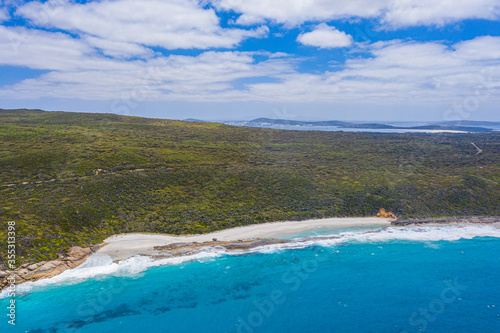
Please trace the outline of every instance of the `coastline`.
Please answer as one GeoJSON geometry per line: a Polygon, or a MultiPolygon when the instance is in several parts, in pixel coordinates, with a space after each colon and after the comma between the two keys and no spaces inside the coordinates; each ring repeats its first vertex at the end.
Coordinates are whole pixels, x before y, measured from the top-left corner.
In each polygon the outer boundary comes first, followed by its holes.
{"type": "MultiPolygon", "coordinates": [[[[50,278],[81,265],[92,255],[108,255],[114,263],[140,255],[157,259],[177,257],[195,253],[201,249],[208,247],[219,247],[229,250],[247,250],[261,246],[286,243],[290,241],[279,237],[296,234],[312,229],[327,228],[346,228],[368,226],[393,227],[416,226],[434,226],[458,224],[464,225],[487,224],[500,228],[500,215],[491,217],[451,217],[435,219],[419,219],[397,220],[385,218],[370,217],[332,218],[298,221],[273,222],[236,227],[205,234],[176,236],[164,234],[144,233],[119,234],[106,238],[103,243],[85,248],[75,247],[69,249],[67,254],[61,255],[55,260],[31,264],[25,264],[13,271],[16,277],[16,284],[50,278]]],[[[0,291],[8,285],[7,279],[8,275],[0,275],[0,291]]],[[[338,237],[334,235],[325,237],[325,239],[332,239],[338,237]]]]}
{"type": "Polygon", "coordinates": [[[0,271],[0,291],[7,287],[10,283],[7,279],[12,275],[14,275],[16,285],[27,282],[40,280],[53,277],[69,269],[75,268],[85,262],[87,258],[98,251],[102,247],[106,245],[105,242],[97,245],[84,248],[77,246],[72,247],[63,255],[59,255],[57,259],[49,261],[44,261],[36,263],[26,263],[12,271],[0,271]]]}
{"type": "Polygon", "coordinates": [[[114,235],[103,241],[108,244],[96,253],[108,255],[115,261],[127,259],[136,255],[157,256],[159,255],[158,249],[155,248],[168,246],[174,244],[179,244],[179,249],[183,243],[187,247],[197,243],[208,245],[217,245],[218,243],[245,242],[255,240],[272,239],[284,234],[298,233],[312,229],[326,227],[338,227],[377,226],[391,226],[391,220],[389,219],[370,217],[364,217],[360,218],[330,218],[313,220],[295,221],[273,222],[243,226],[222,230],[206,234],[179,236],[156,234],[147,234],[135,233],[114,235]]]}
{"type": "Polygon", "coordinates": [[[193,249],[205,246],[231,246],[238,243],[239,248],[249,248],[262,245],[262,241],[266,239],[272,243],[281,241],[271,239],[279,235],[289,233],[296,233],[310,229],[325,227],[351,227],[372,225],[389,226],[391,220],[374,217],[360,217],[358,218],[331,218],[312,220],[273,222],[236,227],[205,234],[195,235],[184,235],[180,236],[149,233],[135,233],[114,235],[104,240],[103,243],[85,248],[77,247],[70,248],[66,255],[60,255],[58,259],[36,263],[23,264],[13,271],[0,271],[0,291],[9,286],[8,277],[14,274],[17,284],[49,278],[56,276],[67,270],[76,268],[82,264],[93,254],[109,255],[114,262],[140,255],[155,257],[160,257],[166,253],[160,247],[168,247],[174,244],[175,251],[166,251],[170,257],[183,255],[193,249]],[[261,242],[252,242],[256,240],[261,242]]]}
{"type": "Polygon", "coordinates": [[[420,225],[428,225],[435,224],[433,225],[452,224],[462,223],[471,224],[496,224],[500,223],[500,216],[485,216],[481,217],[473,216],[465,216],[463,217],[454,217],[432,218],[417,218],[397,220],[391,222],[392,225],[397,226],[420,225]]]}

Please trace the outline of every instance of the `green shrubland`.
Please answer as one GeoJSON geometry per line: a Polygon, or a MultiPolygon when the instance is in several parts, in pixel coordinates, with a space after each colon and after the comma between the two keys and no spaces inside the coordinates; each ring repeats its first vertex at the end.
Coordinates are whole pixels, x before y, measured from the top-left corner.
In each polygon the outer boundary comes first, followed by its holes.
{"type": "MultiPolygon", "coordinates": [[[[17,223],[18,254],[24,261],[50,260],[70,246],[96,244],[114,233],[137,232],[154,232],[176,234],[201,233],[237,226],[280,220],[297,220],[338,216],[373,216],[383,207],[401,217],[424,217],[478,215],[498,215],[500,211],[500,133],[480,134],[383,134],[278,130],[229,126],[215,123],[189,122],[100,114],[49,112],[30,110],[0,110],[0,218],[5,227],[11,219],[17,223]],[[472,141],[484,151],[478,156],[472,141]]],[[[6,227],[0,230],[2,257],[6,254],[6,227]]]]}

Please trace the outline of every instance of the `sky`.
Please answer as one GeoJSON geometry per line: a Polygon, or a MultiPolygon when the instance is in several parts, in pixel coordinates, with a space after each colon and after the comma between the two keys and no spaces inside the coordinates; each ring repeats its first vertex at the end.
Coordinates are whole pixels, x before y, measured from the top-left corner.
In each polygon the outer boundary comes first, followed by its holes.
{"type": "Polygon", "coordinates": [[[0,108],[38,108],[48,110],[99,112],[173,119],[246,120],[262,117],[301,120],[376,120],[415,121],[480,120],[500,121],[500,0],[140,0],[109,0],[91,1],[57,0],[42,1],[0,0],[0,108]]]}

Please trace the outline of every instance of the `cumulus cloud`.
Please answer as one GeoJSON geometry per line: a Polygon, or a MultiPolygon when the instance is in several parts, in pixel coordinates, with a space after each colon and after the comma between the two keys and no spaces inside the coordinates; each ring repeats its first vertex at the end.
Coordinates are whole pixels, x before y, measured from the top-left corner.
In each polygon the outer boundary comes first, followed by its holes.
{"type": "Polygon", "coordinates": [[[453,0],[442,0],[438,1],[432,0],[400,0],[398,1],[393,1],[389,4],[387,13],[383,17],[382,22],[394,28],[409,26],[434,25],[441,26],[450,23],[466,19],[481,19],[498,20],[500,17],[500,3],[496,0],[463,0],[459,1],[453,0]]]}
{"type": "Polygon", "coordinates": [[[250,25],[263,22],[267,20],[286,25],[299,25],[305,22],[322,21],[350,18],[376,18],[387,27],[392,28],[425,25],[442,25],[466,19],[483,19],[498,20],[500,16],[500,3],[496,0],[442,0],[438,1],[432,0],[338,0],[334,1],[324,0],[311,0],[307,1],[299,0],[213,0],[214,5],[221,10],[231,10],[242,14],[237,20],[237,24],[250,25]]]}
{"type": "Polygon", "coordinates": [[[428,42],[422,43],[402,41],[380,42],[368,46],[368,50],[373,57],[348,60],[344,69],[321,74],[293,73],[285,76],[282,83],[253,84],[250,92],[261,97],[283,96],[286,102],[353,102],[358,101],[378,103],[434,104],[449,105],[468,96],[478,96],[486,101],[486,96],[492,105],[500,101],[500,57],[496,56],[500,43],[500,37],[479,37],[469,41],[458,43],[450,47],[437,42],[428,42]]]}
{"type": "Polygon", "coordinates": [[[8,27],[0,26],[0,65],[20,66],[34,69],[57,70],[71,70],[90,66],[95,56],[95,50],[90,46],[63,33],[54,33],[21,27],[8,27]]]}
{"type": "MultiPolygon", "coordinates": [[[[352,102],[389,103],[448,104],[475,93],[478,86],[487,92],[491,103],[500,103],[500,37],[484,36],[450,45],[437,42],[385,41],[362,46],[371,56],[348,60],[342,68],[322,73],[300,73],[297,65],[308,59],[298,58],[285,54],[261,52],[207,51],[195,56],[155,54],[143,59],[129,60],[109,57],[95,49],[101,40],[74,39],[67,34],[16,27],[0,27],[0,65],[20,66],[51,71],[37,78],[25,80],[12,86],[0,88],[0,97],[21,99],[49,97],[88,100],[114,100],[127,99],[164,101],[219,101],[257,101],[294,103],[305,102],[352,102]]],[[[130,54],[140,53],[141,49],[131,47],[130,54]]],[[[118,49],[126,48],[119,44],[118,49]]]]}
{"type": "Polygon", "coordinates": [[[82,4],[67,0],[51,0],[44,3],[33,1],[18,7],[16,14],[29,19],[32,23],[42,27],[60,29],[90,36],[115,43],[115,50],[111,52],[116,54],[116,43],[124,43],[126,53],[130,51],[130,43],[135,43],[141,45],[161,47],[167,49],[186,49],[231,48],[237,45],[246,38],[259,38],[265,36],[268,31],[267,27],[261,27],[254,29],[225,29],[220,27],[218,17],[213,9],[201,7],[199,1],[193,0],[144,0],[140,1],[132,0],[108,0],[89,2],[82,4]]]}
{"type": "MultiPolygon", "coordinates": [[[[292,72],[292,61],[287,59],[285,54],[241,52],[222,52],[208,51],[196,56],[169,55],[169,56],[156,55],[147,59],[133,60],[110,58],[96,51],[93,46],[102,41],[75,39],[67,34],[16,27],[0,27],[0,65],[19,66],[28,68],[49,70],[50,72],[34,79],[28,79],[0,91],[0,96],[22,98],[40,98],[44,97],[71,98],[89,100],[110,100],[121,98],[123,94],[140,93],[142,99],[181,100],[231,99],[237,96],[241,99],[242,94],[234,89],[234,82],[241,79],[264,77],[272,77],[292,72]],[[256,61],[256,55],[265,60],[256,61]]],[[[132,53],[142,51],[131,48],[132,53]]]]}
{"type": "Polygon", "coordinates": [[[456,54],[462,58],[466,59],[477,60],[500,60],[500,46],[499,37],[485,36],[481,36],[471,40],[465,41],[455,44],[456,54]]]}
{"type": "Polygon", "coordinates": [[[304,45],[317,47],[322,48],[333,48],[346,47],[351,46],[353,42],[353,38],[349,35],[323,23],[315,27],[313,31],[306,33],[302,33],[297,37],[297,41],[304,45]]]}
{"type": "Polygon", "coordinates": [[[237,24],[250,25],[263,22],[269,20],[279,23],[294,25],[300,24],[307,21],[318,21],[329,20],[352,17],[375,17],[381,14],[382,9],[390,2],[386,0],[360,0],[356,1],[348,0],[338,0],[334,1],[324,0],[311,0],[307,1],[299,0],[275,0],[271,1],[265,0],[213,0],[212,2],[219,10],[231,10],[243,14],[237,19],[237,24]]]}

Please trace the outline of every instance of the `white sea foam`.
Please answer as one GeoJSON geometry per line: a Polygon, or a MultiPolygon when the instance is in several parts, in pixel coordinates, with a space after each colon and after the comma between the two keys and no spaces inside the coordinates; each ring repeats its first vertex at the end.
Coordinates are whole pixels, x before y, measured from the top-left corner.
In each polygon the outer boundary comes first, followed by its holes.
{"type": "Polygon", "coordinates": [[[386,242],[395,240],[399,240],[423,242],[446,241],[456,241],[462,239],[471,239],[477,237],[489,237],[500,238],[500,228],[492,225],[481,225],[458,225],[426,226],[388,227],[375,230],[356,232],[346,232],[334,235],[330,237],[324,235],[320,236],[314,236],[303,238],[297,238],[288,243],[267,245],[251,249],[246,252],[257,253],[271,253],[284,250],[291,249],[303,248],[316,245],[328,247],[334,246],[348,242],[386,242]]]}
{"type": "MultiPolygon", "coordinates": [[[[41,287],[51,285],[64,285],[80,283],[86,280],[100,276],[110,275],[115,276],[135,276],[151,267],[166,265],[179,265],[185,262],[211,260],[224,254],[235,255],[246,253],[274,253],[291,249],[303,248],[316,245],[330,247],[349,242],[386,242],[396,240],[416,241],[421,242],[446,241],[456,241],[462,239],[471,239],[477,237],[491,237],[500,238],[500,228],[493,225],[445,225],[441,226],[423,226],[389,227],[374,231],[346,232],[330,236],[315,236],[295,239],[290,242],[279,244],[265,245],[248,250],[228,251],[220,246],[205,247],[193,254],[156,260],[147,256],[135,256],[115,263],[107,254],[96,254],[91,256],[81,265],[75,269],[67,270],[57,276],[47,279],[24,283],[17,286],[17,293],[28,293],[35,287],[41,287]]],[[[8,292],[4,291],[0,294],[0,298],[6,298],[8,292]]]]}
{"type": "Polygon", "coordinates": [[[371,232],[347,235],[354,240],[364,241],[381,242],[395,240],[422,241],[454,241],[462,239],[471,239],[477,237],[491,237],[500,238],[500,228],[493,225],[474,225],[469,224],[465,225],[422,226],[394,227],[389,227],[377,233],[369,233],[371,232]]]}
{"type": "MultiPolygon", "coordinates": [[[[32,282],[22,283],[16,287],[17,294],[24,294],[29,292],[35,288],[44,287],[52,285],[71,285],[80,283],[92,278],[103,276],[135,276],[151,267],[166,265],[178,265],[190,261],[198,261],[219,256],[224,252],[211,249],[196,254],[157,260],[147,256],[135,256],[115,263],[108,255],[100,254],[96,254],[91,256],[81,265],[74,269],[67,270],[58,275],[53,277],[32,282]]],[[[0,299],[8,297],[7,292],[5,289],[0,295],[0,299]]]]}
{"type": "MultiPolygon", "coordinates": [[[[342,243],[351,242],[384,242],[396,240],[401,240],[422,242],[443,241],[454,241],[462,239],[471,239],[477,237],[489,237],[500,238],[500,228],[492,225],[481,225],[457,225],[427,226],[389,227],[374,231],[350,232],[341,233],[330,238],[323,236],[315,236],[304,239],[296,239],[293,243],[277,244],[274,249],[283,249],[312,246],[313,245],[328,246],[334,246],[342,243]]],[[[265,251],[269,252],[270,248],[265,251]]]]}

